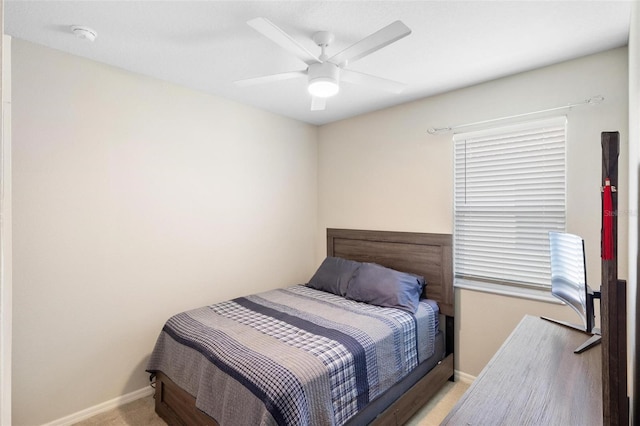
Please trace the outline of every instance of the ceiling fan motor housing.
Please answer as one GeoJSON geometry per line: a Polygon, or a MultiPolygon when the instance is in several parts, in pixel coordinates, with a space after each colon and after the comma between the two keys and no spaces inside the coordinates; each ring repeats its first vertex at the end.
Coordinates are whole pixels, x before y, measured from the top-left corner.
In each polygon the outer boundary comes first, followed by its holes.
{"type": "Polygon", "coordinates": [[[308,90],[312,95],[320,97],[329,97],[338,93],[339,89],[339,80],[340,68],[336,65],[330,62],[312,63],[308,68],[308,90]]]}

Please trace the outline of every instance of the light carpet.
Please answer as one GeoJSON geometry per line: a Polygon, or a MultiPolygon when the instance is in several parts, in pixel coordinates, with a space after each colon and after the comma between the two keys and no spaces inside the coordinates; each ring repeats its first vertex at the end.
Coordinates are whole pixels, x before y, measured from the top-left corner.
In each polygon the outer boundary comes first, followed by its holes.
{"type": "MultiPolygon", "coordinates": [[[[154,412],[154,398],[150,396],[132,402],[115,409],[107,411],[75,424],[77,426],[101,426],[105,425],[122,426],[163,426],[167,424],[154,412]]],[[[449,382],[408,422],[406,426],[430,426],[439,425],[470,385],[461,381],[456,382],[449,382]]]]}

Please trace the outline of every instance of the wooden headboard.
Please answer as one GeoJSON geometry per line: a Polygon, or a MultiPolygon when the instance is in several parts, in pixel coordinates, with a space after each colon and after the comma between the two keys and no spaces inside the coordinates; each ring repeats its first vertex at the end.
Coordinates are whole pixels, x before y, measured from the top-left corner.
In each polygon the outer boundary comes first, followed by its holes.
{"type": "Polygon", "coordinates": [[[436,300],[439,304],[441,313],[453,317],[454,313],[453,271],[452,264],[452,234],[439,234],[404,232],[337,229],[327,228],[327,255],[349,259],[362,262],[370,262],[401,271],[408,272],[424,276],[427,283],[426,294],[428,298],[436,300]]]}

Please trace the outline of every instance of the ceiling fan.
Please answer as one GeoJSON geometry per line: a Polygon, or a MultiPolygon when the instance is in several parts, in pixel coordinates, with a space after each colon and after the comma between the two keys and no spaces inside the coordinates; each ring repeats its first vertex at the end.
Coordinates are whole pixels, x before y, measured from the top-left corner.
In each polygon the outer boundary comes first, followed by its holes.
{"type": "Polygon", "coordinates": [[[359,41],[331,57],[326,54],[326,48],[334,40],[334,36],[331,32],[322,31],[315,33],[312,37],[313,41],[321,48],[321,55],[317,56],[310,52],[285,32],[266,18],[255,18],[247,22],[247,24],[286,50],[292,53],[307,65],[306,69],[240,80],[234,82],[240,86],[246,86],[301,77],[308,77],[308,91],[312,95],[311,110],[324,110],[326,105],[326,99],[339,93],[340,81],[363,85],[396,93],[400,93],[404,89],[405,84],[347,69],[347,65],[356,61],[410,34],[411,30],[401,21],[396,21],[359,41]]]}

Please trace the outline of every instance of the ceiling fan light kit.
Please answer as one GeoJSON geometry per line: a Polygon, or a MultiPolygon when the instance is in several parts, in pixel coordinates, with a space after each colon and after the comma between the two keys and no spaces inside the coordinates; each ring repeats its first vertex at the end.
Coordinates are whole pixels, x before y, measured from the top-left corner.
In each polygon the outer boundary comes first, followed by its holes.
{"type": "Polygon", "coordinates": [[[308,90],[311,95],[323,98],[327,98],[336,95],[339,91],[339,67],[329,62],[311,64],[308,69],[308,90]]]}
{"type": "Polygon", "coordinates": [[[255,18],[246,23],[272,41],[291,53],[307,65],[307,70],[296,71],[240,80],[235,82],[238,86],[245,86],[288,79],[306,75],[308,79],[308,92],[312,95],[311,110],[325,110],[326,98],[337,95],[340,89],[340,76],[344,77],[344,81],[394,93],[399,93],[403,88],[404,84],[393,81],[346,69],[347,64],[354,62],[410,34],[411,30],[401,21],[396,21],[359,41],[330,58],[325,51],[327,47],[334,39],[334,35],[330,32],[322,31],[315,33],[311,38],[321,49],[321,53],[318,57],[312,53],[281,29],[266,18],[255,18]]]}

